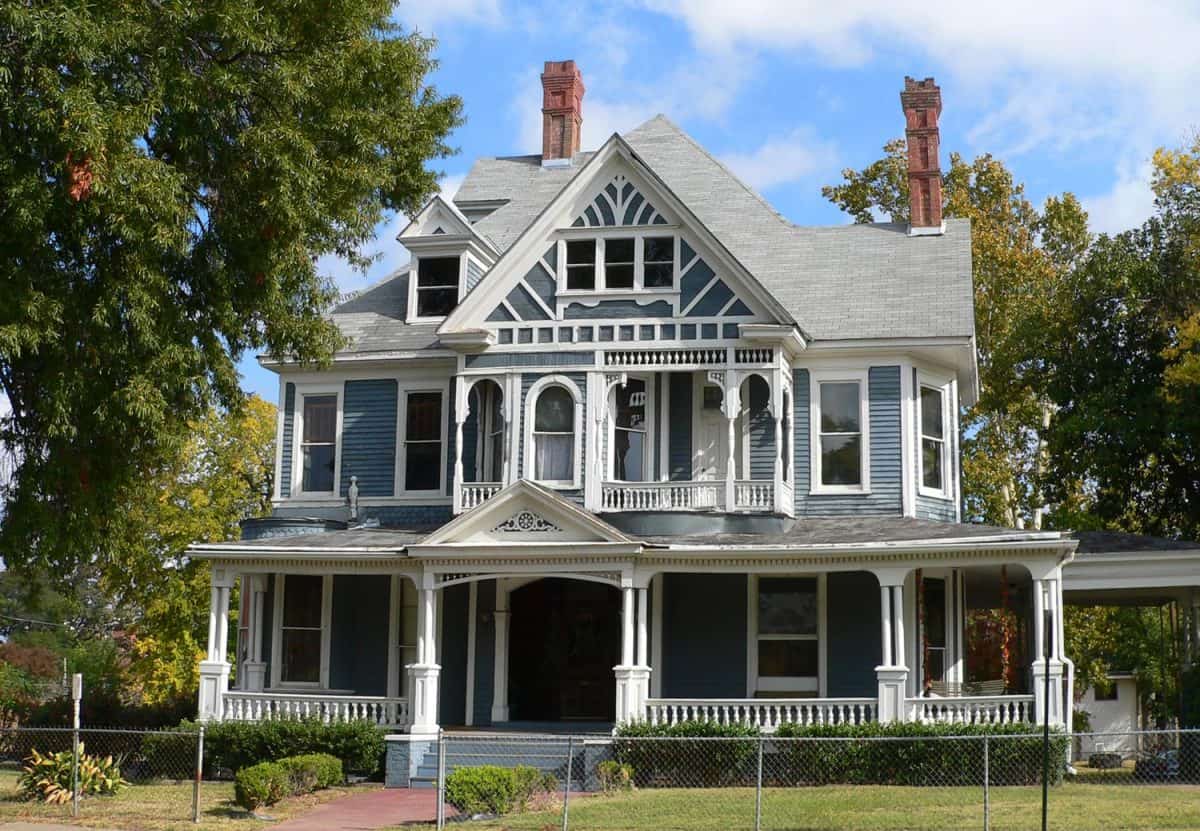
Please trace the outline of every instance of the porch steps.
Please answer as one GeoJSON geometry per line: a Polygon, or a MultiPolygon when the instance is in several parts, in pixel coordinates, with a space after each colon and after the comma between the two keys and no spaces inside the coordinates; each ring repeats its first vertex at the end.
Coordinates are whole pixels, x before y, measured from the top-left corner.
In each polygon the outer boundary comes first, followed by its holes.
{"type": "MultiPolygon", "coordinates": [[[[446,769],[448,775],[458,768],[491,765],[510,768],[520,765],[533,767],[544,773],[552,774],[561,782],[565,779],[569,737],[560,735],[546,736],[515,736],[511,734],[475,734],[466,735],[453,735],[447,740],[446,769]]],[[[416,773],[410,778],[410,788],[436,788],[438,761],[436,743],[431,743],[428,750],[416,765],[416,773]]],[[[587,755],[582,736],[573,736],[572,771],[573,789],[584,787],[583,777],[588,770],[587,755]]]]}

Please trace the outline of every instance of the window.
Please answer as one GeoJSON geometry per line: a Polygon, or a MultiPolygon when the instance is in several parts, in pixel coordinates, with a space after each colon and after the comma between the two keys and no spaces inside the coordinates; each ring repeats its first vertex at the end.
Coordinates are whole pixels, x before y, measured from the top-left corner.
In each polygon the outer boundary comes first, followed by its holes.
{"type": "Polygon", "coordinates": [[[946,580],[938,578],[923,578],[921,582],[922,621],[924,684],[945,682],[946,665],[946,625],[947,621],[946,606],[946,580]]]}
{"type": "Polygon", "coordinates": [[[863,486],[863,460],[864,452],[861,383],[857,381],[838,381],[819,383],[819,452],[820,486],[839,488],[858,488],[863,486]]]}
{"type": "Polygon", "coordinates": [[[500,389],[495,383],[489,383],[484,386],[486,423],[485,427],[484,477],[483,481],[499,482],[503,474],[504,438],[504,420],[502,408],[502,397],[500,389]]]}
{"type": "Polygon", "coordinates": [[[416,297],[417,317],[445,317],[452,311],[458,301],[460,258],[456,256],[424,258],[418,259],[416,297]]]}
{"type": "Polygon", "coordinates": [[[337,394],[303,396],[301,446],[301,491],[307,493],[333,493],[335,485],[337,410],[337,394]]]}
{"type": "Polygon", "coordinates": [[[756,618],[757,691],[772,693],[818,693],[820,660],[819,645],[820,615],[818,581],[816,577],[759,577],[758,582],[756,618]]]}
{"type": "Polygon", "coordinates": [[[534,478],[539,481],[573,483],[575,476],[574,442],[575,416],[575,403],[571,394],[564,386],[550,385],[541,391],[536,401],[533,430],[534,478]]]}
{"type": "Polygon", "coordinates": [[[566,272],[567,290],[592,290],[596,289],[595,270],[595,264],[596,240],[573,240],[567,242],[566,272]]]}
{"type": "Polygon", "coordinates": [[[643,260],[643,286],[647,288],[672,288],[674,283],[674,252],[675,244],[674,237],[648,237],[644,239],[643,260]]]}
{"type": "Polygon", "coordinates": [[[1115,701],[1119,700],[1118,689],[1118,683],[1109,679],[1104,686],[1097,685],[1093,687],[1093,699],[1096,701],[1115,701]]]}
{"type": "Polygon", "coordinates": [[[279,681],[283,683],[317,685],[322,682],[322,666],[325,578],[318,575],[289,575],[278,578],[282,597],[282,612],[280,630],[280,654],[279,681]]]}
{"type": "Polygon", "coordinates": [[[605,243],[605,287],[609,289],[625,288],[630,289],[634,288],[635,244],[635,239],[607,239],[605,243]]]}
{"type": "Polygon", "coordinates": [[[438,392],[408,392],[406,399],[405,432],[405,467],[404,490],[409,491],[435,491],[441,488],[442,458],[442,394],[438,392]]]}
{"type": "Polygon", "coordinates": [[[946,467],[947,459],[945,433],[945,397],[942,389],[923,385],[920,388],[921,475],[921,488],[944,493],[947,484],[946,467]]]}
{"type": "Polygon", "coordinates": [[[614,389],[614,409],[612,470],[616,481],[645,481],[645,464],[647,445],[647,398],[645,381],[640,379],[629,379],[627,383],[614,389]]]}

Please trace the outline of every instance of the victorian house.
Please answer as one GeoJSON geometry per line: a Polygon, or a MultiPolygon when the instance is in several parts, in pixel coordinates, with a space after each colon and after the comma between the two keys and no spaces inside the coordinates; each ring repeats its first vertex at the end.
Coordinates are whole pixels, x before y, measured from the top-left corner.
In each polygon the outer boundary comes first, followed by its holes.
{"type": "Polygon", "coordinates": [[[770,729],[785,721],[1031,721],[1049,673],[1051,721],[1067,718],[1069,662],[1062,653],[1062,570],[1077,542],[1059,533],[989,527],[961,522],[959,413],[978,396],[969,225],[942,217],[938,121],[943,102],[934,80],[906,80],[899,98],[907,130],[911,223],[796,227],[668,119],[659,116],[588,151],[579,147],[585,85],[574,61],[545,63],[541,154],[478,159],[453,199],[434,197],[398,237],[412,259],[400,272],[344,301],[331,315],[351,344],[320,372],[277,355],[262,360],[280,376],[275,515],[246,523],[242,542],[193,546],[213,567],[209,655],[202,665],[201,716],[210,719],[260,719],[292,714],[373,720],[410,744],[450,727],[605,729],[627,721],[738,720],[770,729]],[[235,650],[229,651],[230,591],[240,583],[235,650]]]}

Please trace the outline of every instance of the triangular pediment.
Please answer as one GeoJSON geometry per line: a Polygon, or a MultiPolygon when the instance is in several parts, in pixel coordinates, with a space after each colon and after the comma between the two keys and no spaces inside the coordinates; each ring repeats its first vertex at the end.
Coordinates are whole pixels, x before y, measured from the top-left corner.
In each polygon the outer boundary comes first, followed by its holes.
{"type": "Polygon", "coordinates": [[[572,543],[576,544],[631,543],[636,542],[620,531],[551,490],[526,480],[521,480],[503,489],[478,507],[461,515],[422,541],[421,546],[442,545],[504,545],[572,543]]]}

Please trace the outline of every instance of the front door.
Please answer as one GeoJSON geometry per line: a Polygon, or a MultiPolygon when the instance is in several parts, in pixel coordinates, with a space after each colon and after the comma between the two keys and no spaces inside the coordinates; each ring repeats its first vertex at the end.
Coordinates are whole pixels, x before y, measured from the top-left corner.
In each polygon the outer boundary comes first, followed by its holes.
{"type": "Polygon", "coordinates": [[[721,389],[715,385],[705,384],[700,387],[699,403],[700,407],[697,424],[693,469],[693,480],[698,481],[722,481],[725,477],[728,452],[727,438],[728,432],[728,425],[721,408],[723,395],[721,389]]]}
{"type": "Polygon", "coordinates": [[[619,662],[620,628],[620,592],[609,585],[547,577],[513,591],[510,598],[509,683],[510,718],[514,721],[550,721],[569,720],[611,722],[615,716],[615,679],[613,668],[619,662]]]}

